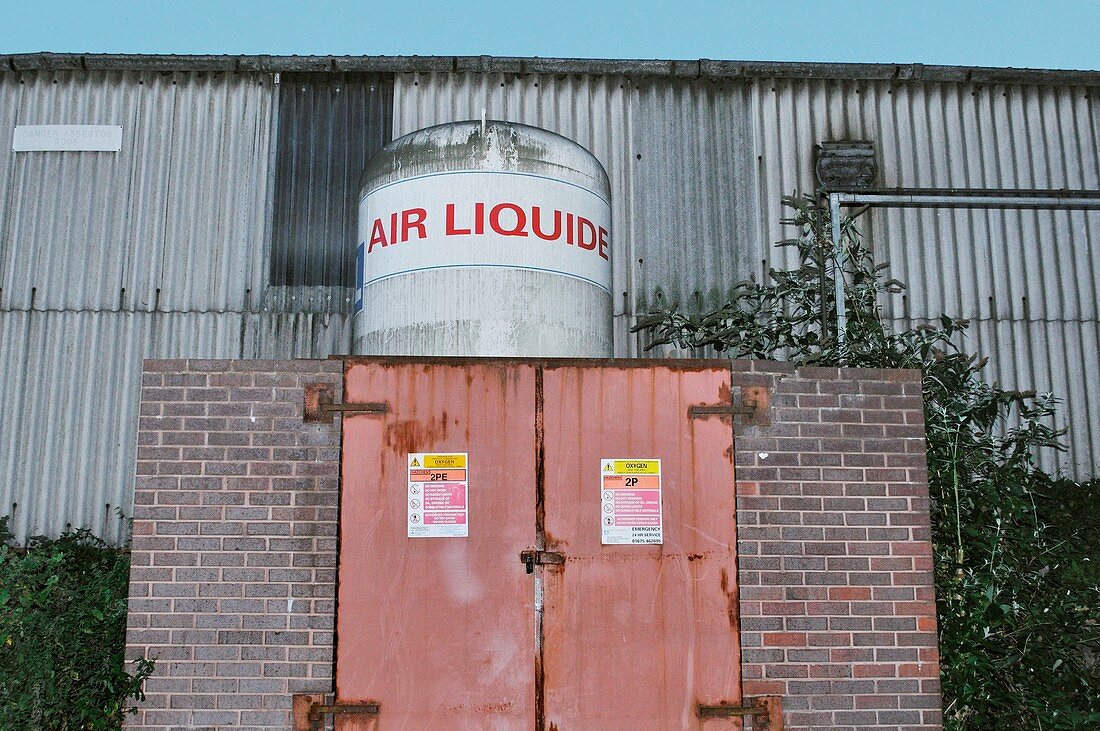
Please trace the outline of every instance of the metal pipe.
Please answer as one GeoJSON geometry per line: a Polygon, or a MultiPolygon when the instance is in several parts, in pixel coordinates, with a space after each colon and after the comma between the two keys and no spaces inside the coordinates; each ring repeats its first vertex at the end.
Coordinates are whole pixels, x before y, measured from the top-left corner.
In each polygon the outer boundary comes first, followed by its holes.
{"type": "Polygon", "coordinates": [[[1000,208],[1085,209],[1100,209],[1100,191],[1036,191],[930,190],[912,189],[908,191],[890,192],[871,191],[863,192],[830,192],[830,201],[836,200],[842,205],[866,204],[893,207],[967,207],[1000,208]]]}
{"type": "MultiPolygon", "coordinates": [[[[836,305],[837,343],[842,349],[845,344],[846,334],[845,284],[843,277],[844,253],[841,242],[840,194],[829,194],[832,240],[834,251],[834,293],[836,305]]],[[[841,364],[844,360],[842,355],[841,364]]]]}
{"type": "Polygon", "coordinates": [[[846,316],[844,300],[843,264],[844,253],[841,247],[840,206],[845,205],[872,205],[890,207],[1001,208],[1082,209],[1100,209],[1100,191],[1090,190],[951,189],[890,189],[855,191],[833,191],[828,193],[835,258],[834,268],[837,330],[838,344],[845,345],[846,316]]]}

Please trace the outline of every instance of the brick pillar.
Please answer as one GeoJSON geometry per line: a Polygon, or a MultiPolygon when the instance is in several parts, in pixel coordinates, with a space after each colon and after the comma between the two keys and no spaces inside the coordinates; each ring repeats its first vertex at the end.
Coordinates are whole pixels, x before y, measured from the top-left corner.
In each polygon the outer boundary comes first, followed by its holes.
{"type": "Polygon", "coordinates": [[[340,439],[339,420],[329,426],[302,423],[303,383],[331,382],[340,394],[343,364],[334,361],[146,361],[141,403],[127,647],[127,656],[157,658],[156,673],[146,683],[147,699],[126,722],[127,729],[230,727],[281,729],[289,728],[292,693],[331,692],[340,439]]]}
{"type": "Polygon", "coordinates": [[[782,695],[787,729],[872,729],[941,727],[938,654],[920,372],[857,369],[795,368],[779,363],[735,361],[735,385],[767,387],[773,393],[768,425],[739,428],[737,442],[738,540],[744,691],[746,695],[782,695]]]}

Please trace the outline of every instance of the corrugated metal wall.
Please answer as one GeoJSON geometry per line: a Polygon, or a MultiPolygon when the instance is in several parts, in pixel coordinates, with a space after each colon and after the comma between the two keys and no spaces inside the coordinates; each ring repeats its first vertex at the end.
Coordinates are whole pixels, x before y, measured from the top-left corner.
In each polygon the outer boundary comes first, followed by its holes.
{"type": "MultiPolygon", "coordinates": [[[[989,377],[1006,387],[1053,392],[1063,400],[1060,425],[1069,426],[1071,450],[1062,463],[1076,476],[1100,474],[1100,358],[1096,349],[1100,333],[1100,212],[1019,210],[890,209],[874,211],[862,226],[881,261],[889,261],[891,274],[909,285],[904,297],[883,300],[885,312],[901,327],[945,314],[973,321],[964,347],[990,357],[989,377]]],[[[809,190],[813,183],[813,144],[828,139],[869,139],[875,142],[880,164],[880,185],[891,187],[942,187],[1072,189],[1100,189],[1100,103],[1095,89],[1058,86],[938,84],[775,79],[753,84],[764,210],[778,211],[780,191],[809,190]]],[[[761,241],[774,241],[784,235],[776,216],[763,217],[761,241]]],[[[1046,456],[1047,467],[1054,467],[1053,455],[1046,456]]]]}
{"type": "Polygon", "coordinates": [[[283,74],[280,81],[275,156],[274,198],[269,307],[350,312],[352,291],[355,283],[354,259],[358,208],[359,180],[368,160],[391,139],[392,103],[392,80],[387,76],[363,74],[283,74]]]}
{"type": "MultiPolygon", "coordinates": [[[[800,79],[669,79],[585,74],[410,73],[389,75],[293,75],[294,96],[283,98],[271,72],[40,71],[0,72],[0,131],[21,124],[99,123],[124,125],[124,144],[120,153],[13,153],[0,143],[0,412],[9,420],[0,435],[0,514],[14,512],[16,534],[57,533],[68,521],[119,536],[112,509],[130,506],[140,360],[144,357],[320,357],[349,349],[350,333],[338,232],[348,227],[346,203],[333,191],[354,189],[362,156],[393,134],[447,121],[488,116],[538,125],[575,139],[593,152],[608,170],[614,192],[616,352],[623,357],[646,354],[630,327],[636,314],[670,300],[697,311],[718,305],[737,279],[791,262],[771,244],[782,237],[780,195],[813,188],[813,146],[831,138],[871,138],[879,152],[882,185],[1100,188],[1100,111],[1095,93],[1084,87],[800,79]],[[345,145],[338,132],[366,114],[360,144],[345,145]]],[[[887,312],[900,323],[948,314],[973,318],[972,348],[992,355],[991,374],[1004,385],[1055,391],[1065,399],[1073,433],[1069,461],[1078,475],[1100,473],[1100,305],[1100,213],[895,210],[870,213],[865,229],[910,292],[887,312]]]]}
{"type": "MultiPolygon", "coordinates": [[[[695,311],[716,305],[738,279],[792,263],[792,252],[771,245],[791,234],[781,226],[781,195],[814,190],[814,146],[825,139],[873,139],[880,160],[880,185],[926,187],[1100,188],[1100,108],[1095,91],[1084,87],[790,79],[652,81],[625,77],[437,73],[397,75],[395,91],[395,136],[432,124],[479,116],[482,106],[494,117],[543,126],[577,140],[602,160],[612,180],[617,301],[616,354],[624,356],[645,354],[629,331],[633,316],[662,301],[680,302],[695,311]]],[[[1078,475],[1100,473],[1100,363],[1095,352],[1100,329],[1100,213],[1035,211],[893,210],[870,213],[863,229],[909,291],[886,311],[899,324],[946,314],[974,319],[969,347],[991,356],[991,375],[1004,386],[1054,391],[1071,406],[1062,410],[1072,428],[1068,466],[1078,475]]]]}
{"type": "Polygon", "coordinates": [[[68,524],[88,526],[114,540],[122,535],[113,509],[131,510],[140,373],[142,358],[267,358],[320,357],[349,350],[349,316],[283,303],[276,312],[264,307],[270,264],[272,122],[277,90],[271,73],[36,72],[0,73],[0,130],[19,124],[122,124],[125,131],[120,153],[12,153],[6,141],[0,148],[0,413],[8,415],[0,437],[0,514],[13,514],[15,534],[57,533],[68,524]]]}
{"type": "Polygon", "coordinates": [[[0,270],[4,309],[227,311],[249,309],[251,293],[260,291],[265,281],[263,241],[267,230],[265,199],[272,85],[269,76],[245,74],[167,74],[120,72],[40,72],[0,75],[0,106],[14,110],[12,124],[121,124],[125,132],[120,153],[1,153],[7,185],[2,194],[0,270]]]}

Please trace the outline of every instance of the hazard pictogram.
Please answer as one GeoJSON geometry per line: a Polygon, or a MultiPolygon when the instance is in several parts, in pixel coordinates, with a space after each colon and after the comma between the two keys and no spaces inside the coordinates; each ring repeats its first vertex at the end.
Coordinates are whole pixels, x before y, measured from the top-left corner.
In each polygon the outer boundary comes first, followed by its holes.
{"type": "Polygon", "coordinates": [[[411,461],[410,464],[411,467],[417,467],[421,466],[420,463],[418,459],[414,457],[411,461]]]}

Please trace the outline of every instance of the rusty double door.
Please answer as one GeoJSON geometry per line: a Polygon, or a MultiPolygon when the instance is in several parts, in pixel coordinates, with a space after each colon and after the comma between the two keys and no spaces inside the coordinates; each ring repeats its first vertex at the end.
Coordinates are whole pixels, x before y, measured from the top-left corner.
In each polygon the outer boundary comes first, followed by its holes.
{"type": "Polygon", "coordinates": [[[740,702],[740,663],[736,577],[733,433],[730,419],[690,407],[729,403],[730,373],[719,364],[631,362],[363,360],[346,364],[344,402],[385,404],[374,413],[344,416],[337,630],[336,702],[378,704],[378,715],[341,721],[339,728],[422,729],[615,729],[734,728],[734,719],[700,718],[699,707],[740,702]],[[600,463],[602,458],[658,458],[662,459],[664,541],[662,545],[601,545],[600,463]],[[408,455],[420,452],[469,453],[469,535],[465,538],[407,538],[407,478],[408,455]]]}

